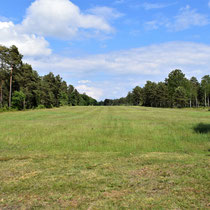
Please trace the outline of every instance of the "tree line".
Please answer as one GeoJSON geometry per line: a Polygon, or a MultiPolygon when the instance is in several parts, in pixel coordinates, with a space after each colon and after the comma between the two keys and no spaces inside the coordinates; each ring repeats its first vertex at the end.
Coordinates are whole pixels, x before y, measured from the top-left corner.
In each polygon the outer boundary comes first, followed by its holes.
{"type": "Polygon", "coordinates": [[[9,108],[13,108],[21,110],[24,109],[40,108],[47,107],[45,108],[57,107],[65,105],[76,106],[80,106],[97,105],[97,101],[84,93],[85,94],[80,94],[74,87],[73,85],[68,85],[59,75],[55,76],[52,72],[44,76],[40,76],[36,71],[32,69],[31,65],[27,64],[22,61],[23,56],[19,52],[16,46],[7,47],[0,45],[0,108],[8,109],[9,108]]]}
{"type": "Polygon", "coordinates": [[[203,76],[200,83],[195,76],[188,80],[182,71],[178,69],[172,71],[165,80],[164,82],[155,82],[147,81],[144,87],[137,86],[124,97],[117,99],[106,99],[103,101],[98,102],[94,99],[84,93],[80,94],[74,87],[73,85],[68,85],[59,75],[55,76],[52,72],[44,76],[40,76],[30,65],[22,61],[23,56],[19,53],[18,48],[14,45],[8,48],[4,46],[0,45],[0,108],[8,109],[9,108],[13,108],[21,110],[23,109],[59,107],[64,105],[75,106],[104,105],[104,106],[125,105],[132,105],[136,106],[139,105],[153,107],[189,107],[210,106],[210,76],[208,75],[203,76]]]}
{"type": "Polygon", "coordinates": [[[106,99],[98,104],[108,106],[121,105],[135,105],[133,106],[139,105],[151,107],[180,107],[178,108],[187,107],[197,107],[201,106],[210,107],[210,76],[208,75],[203,76],[201,82],[198,81],[196,77],[192,77],[191,79],[187,79],[182,71],[178,69],[171,72],[165,80],[164,82],[160,82],[156,83],[156,82],[147,81],[143,88],[136,86],[132,91],[128,92],[127,96],[117,99],[111,100],[113,99],[106,99]]]}

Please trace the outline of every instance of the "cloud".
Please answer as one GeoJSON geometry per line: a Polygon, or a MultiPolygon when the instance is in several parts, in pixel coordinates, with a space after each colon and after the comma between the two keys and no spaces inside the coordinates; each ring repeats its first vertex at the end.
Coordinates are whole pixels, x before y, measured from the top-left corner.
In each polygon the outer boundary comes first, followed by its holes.
{"type": "Polygon", "coordinates": [[[192,42],[168,42],[170,43],[165,43],[153,45],[127,50],[118,51],[104,54],[99,54],[74,58],[63,57],[55,55],[48,56],[43,58],[33,59],[32,57],[23,59],[24,61],[30,63],[41,75],[49,73],[51,71],[62,76],[67,82],[76,86],[80,92],[85,92],[93,97],[97,99],[112,98],[123,96],[137,84],[142,85],[146,80],[157,81],[163,81],[171,71],[177,68],[183,70],[187,77],[195,76],[199,79],[204,75],[209,74],[210,58],[210,45],[194,43],[192,42]],[[88,83],[89,79],[93,80],[94,77],[94,82],[88,83]],[[86,79],[82,81],[83,78],[88,78],[86,79]]]}
{"type": "MultiPolygon", "coordinates": [[[[114,30],[103,15],[95,14],[88,14],[82,13],[78,7],[69,0],[35,0],[27,10],[26,17],[19,26],[24,32],[37,34],[43,36],[47,36],[59,38],[69,40],[74,38],[78,38],[78,36],[83,36],[87,33],[97,34],[101,32],[106,33],[112,33],[114,30]]],[[[98,7],[99,8],[95,8],[95,12],[100,11],[114,15],[112,10],[106,7],[102,8],[98,7]]]]}
{"type": "Polygon", "coordinates": [[[95,87],[91,87],[86,85],[78,85],[80,86],[76,86],[76,89],[81,93],[85,93],[93,98],[97,100],[99,100],[103,94],[103,91],[100,89],[95,87]]]}
{"type": "Polygon", "coordinates": [[[49,36],[68,40],[73,39],[77,39],[82,37],[91,38],[95,36],[100,36],[102,32],[105,34],[113,33],[114,29],[109,25],[108,20],[114,19],[120,17],[122,14],[111,8],[107,7],[96,7],[89,11],[89,14],[82,13],[79,8],[68,0],[35,0],[27,10],[26,15],[21,24],[15,24],[4,17],[0,17],[0,44],[7,46],[15,45],[19,48],[20,52],[26,56],[45,56],[50,55],[52,50],[50,49],[48,41],[43,37],[49,36]]]}
{"type": "Polygon", "coordinates": [[[173,19],[169,20],[168,18],[161,16],[154,20],[148,21],[145,23],[145,27],[148,29],[159,29],[160,27],[164,27],[168,29],[170,31],[180,31],[188,29],[194,26],[200,27],[203,26],[210,24],[210,21],[208,16],[203,14],[198,13],[197,10],[193,9],[192,10],[188,4],[186,7],[182,8],[179,10],[179,14],[174,17],[173,19]]]}
{"type": "Polygon", "coordinates": [[[125,3],[125,0],[115,0],[114,3],[115,4],[121,4],[125,3]]]}
{"type": "Polygon", "coordinates": [[[91,83],[91,81],[87,80],[81,80],[77,82],[79,83],[77,84],[84,84],[91,83]]]}
{"type": "Polygon", "coordinates": [[[101,17],[107,20],[112,19],[116,19],[123,16],[123,14],[119,12],[115,9],[113,8],[107,7],[103,6],[105,7],[95,7],[88,10],[88,12],[95,15],[99,17],[101,17]]]}
{"type": "Polygon", "coordinates": [[[142,6],[145,10],[158,9],[160,9],[168,7],[174,4],[173,2],[173,4],[169,4],[155,3],[151,3],[145,2],[142,6]]]}
{"type": "Polygon", "coordinates": [[[0,21],[5,22],[9,22],[10,21],[9,18],[5,17],[0,15],[0,21]]]}
{"type": "Polygon", "coordinates": [[[12,45],[16,45],[19,48],[20,52],[26,56],[46,56],[51,54],[51,49],[49,49],[49,44],[43,37],[34,35],[35,34],[28,34],[19,32],[18,28],[11,21],[7,22],[1,22],[0,20],[0,44],[9,47],[12,45]]]}
{"type": "Polygon", "coordinates": [[[159,17],[155,20],[147,21],[145,24],[145,28],[148,30],[156,30],[163,26],[164,27],[169,27],[170,23],[171,22],[167,19],[169,18],[163,17],[159,17]]]}
{"type": "Polygon", "coordinates": [[[48,70],[66,73],[73,75],[82,75],[95,74],[101,72],[105,72],[111,75],[160,75],[170,71],[171,70],[176,68],[180,68],[186,71],[191,71],[198,70],[202,73],[207,71],[210,65],[210,47],[209,45],[193,43],[189,42],[170,42],[166,43],[148,46],[127,50],[113,52],[111,53],[88,56],[84,57],[74,58],[70,58],[60,57],[55,55],[47,58],[37,59],[36,60],[32,59],[29,60],[33,65],[35,69],[48,71],[48,70]]]}
{"type": "Polygon", "coordinates": [[[177,31],[184,30],[189,28],[192,26],[204,26],[209,24],[210,22],[208,16],[203,14],[198,13],[195,9],[191,9],[189,5],[188,5],[184,8],[180,9],[180,13],[175,17],[174,23],[173,23],[169,26],[172,30],[172,28],[177,31]]]}

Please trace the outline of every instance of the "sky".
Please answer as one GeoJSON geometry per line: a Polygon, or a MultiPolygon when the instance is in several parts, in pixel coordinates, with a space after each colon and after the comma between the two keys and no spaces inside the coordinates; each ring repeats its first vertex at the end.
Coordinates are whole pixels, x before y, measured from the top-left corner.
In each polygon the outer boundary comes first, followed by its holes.
{"type": "Polygon", "coordinates": [[[210,0],[111,0],[8,0],[0,0],[0,44],[7,46],[16,45],[24,56],[23,61],[30,64],[41,76],[53,71],[55,75],[59,74],[67,83],[75,86],[80,93],[85,93],[99,100],[123,97],[137,85],[143,87],[147,80],[158,82],[164,80],[173,69],[181,69],[188,78],[195,76],[200,80],[205,75],[210,73],[210,0]]]}

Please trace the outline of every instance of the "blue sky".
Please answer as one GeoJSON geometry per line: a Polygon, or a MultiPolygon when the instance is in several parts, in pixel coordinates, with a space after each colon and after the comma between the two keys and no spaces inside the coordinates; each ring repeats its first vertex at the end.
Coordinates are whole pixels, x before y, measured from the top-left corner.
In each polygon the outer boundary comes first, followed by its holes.
{"type": "Polygon", "coordinates": [[[195,76],[199,79],[210,71],[210,0],[180,0],[176,1],[170,0],[105,0],[71,0],[0,0],[0,44],[8,46],[15,44],[24,56],[24,61],[29,63],[43,76],[51,71],[55,74],[60,74],[69,84],[73,84],[81,93],[85,92],[98,100],[106,98],[118,98],[124,96],[137,85],[143,86],[147,80],[157,81],[163,81],[172,69],[181,68],[188,78],[195,76]]]}

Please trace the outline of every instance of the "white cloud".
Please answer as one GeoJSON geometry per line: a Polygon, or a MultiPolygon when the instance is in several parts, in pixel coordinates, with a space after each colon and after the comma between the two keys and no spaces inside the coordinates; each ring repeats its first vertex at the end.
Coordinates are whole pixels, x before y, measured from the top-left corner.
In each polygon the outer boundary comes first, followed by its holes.
{"type": "Polygon", "coordinates": [[[146,22],[145,25],[146,29],[151,30],[155,30],[161,27],[161,26],[168,27],[170,24],[170,22],[167,18],[163,17],[159,17],[158,19],[146,22]]]}
{"type": "Polygon", "coordinates": [[[77,82],[79,83],[77,84],[84,84],[91,83],[91,81],[87,80],[81,80],[77,82]]]}
{"type": "Polygon", "coordinates": [[[146,2],[142,5],[145,10],[158,9],[160,9],[168,7],[172,5],[173,4],[169,4],[155,3],[150,3],[146,2]]]}
{"type": "Polygon", "coordinates": [[[48,46],[49,46],[48,42],[42,37],[34,35],[30,35],[25,33],[20,33],[16,26],[11,21],[7,22],[1,22],[0,20],[0,44],[9,47],[12,45],[16,45],[19,48],[20,52],[26,56],[37,56],[50,55],[51,51],[48,46]]]}
{"type": "Polygon", "coordinates": [[[124,15],[123,14],[119,12],[116,9],[108,7],[103,6],[105,7],[95,7],[88,10],[88,12],[89,12],[99,17],[101,17],[107,20],[111,19],[115,19],[120,17],[124,15]]]}
{"type": "Polygon", "coordinates": [[[210,0],[208,3],[208,7],[210,8],[210,0]]]}
{"type": "Polygon", "coordinates": [[[0,15],[0,21],[5,22],[9,22],[9,18],[5,17],[0,15]]]}
{"type": "MultiPolygon", "coordinates": [[[[24,31],[28,33],[32,33],[44,36],[48,36],[65,39],[70,40],[68,39],[76,38],[82,34],[85,35],[85,32],[92,30],[92,34],[97,34],[100,32],[110,33],[113,32],[113,28],[109,24],[105,18],[100,15],[86,14],[82,13],[79,8],[74,4],[68,0],[37,0],[32,3],[30,7],[27,9],[27,13],[25,18],[22,22],[19,27],[24,31]]],[[[111,9],[105,8],[109,13],[112,12],[111,9]]]]}
{"type": "Polygon", "coordinates": [[[175,17],[175,19],[174,23],[170,25],[170,27],[173,31],[173,29],[177,31],[184,30],[189,28],[192,26],[204,26],[209,24],[210,23],[209,19],[206,15],[198,13],[195,9],[191,9],[189,5],[185,6],[187,7],[181,9],[179,14],[175,17]]]}
{"type": "Polygon", "coordinates": [[[50,36],[59,38],[70,39],[74,38],[77,39],[83,37],[88,37],[98,36],[102,34],[99,32],[110,33],[114,31],[107,21],[111,19],[118,18],[121,14],[115,10],[111,8],[105,7],[97,7],[93,9],[87,14],[82,13],[79,8],[68,0],[35,0],[27,10],[26,16],[22,22],[22,23],[16,25],[12,22],[0,16],[0,44],[7,46],[15,45],[19,48],[20,52],[26,56],[46,56],[51,54],[51,49],[49,48],[49,44],[43,36],[50,36]]]}
{"type": "Polygon", "coordinates": [[[147,21],[145,24],[146,28],[149,29],[159,29],[160,27],[164,27],[168,29],[170,31],[180,31],[188,29],[194,26],[204,26],[210,24],[210,21],[208,16],[203,14],[198,13],[195,9],[191,9],[189,5],[185,6],[187,7],[182,8],[179,10],[179,14],[174,17],[173,19],[169,20],[168,18],[161,16],[157,17],[155,20],[147,21]]]}
{"type": "Polygon", "coordinates": [[[154,45],[133,49],[121,51],[114,52],[106,54],[101,54],[78,58],[66,58],[55,56],[50,57],[37,60],[30,59],[29,62],[33,65],[35,69],[50,71],[48,70],[54,71],[61,72],[69,74],[82,75],[90,74],[90,73],[94,74],[98,72],[107,72],[107,74],[122,75],[136,75],[159,75],[164,74],[176,68],[180,68],[186,71],[190,71],[199,70],[203,74],[208,71],[210,64],[210,47],[209,45],[193,43],[189,42],[172,42],[168,43],[154,45]]]}
{"type": "Polygon", "coordinates": [[[76,86],[76,89],[81,93],[85,93],[93,98],[97,100],[99,100],[103,94],[103,91],[100,89],[95,87],[91,87],[86,85],[78,85],[80,86],[76,86]]]}
{"type": "Polygon", "coordinates": [[[125,0],[115,0],[114,3],[115,4],[121,4],[125,3],[125,0]]]}
{"type": "Polygon", "coordinates": [[[149,46],[103,54],[74,58],[60,57],[56,55],[52,55],[47,57],[36,59],[28,58],[24,60],[29,63],[41,74],[47,74],[50,70],[56,74],[59,74],[68,82],[75,85],[81,93],[85,92],[89,95],[96,99],[113,98],[125,95],[130,90],[137,84],[142,85],[144,81],[148,80],[157,81],[163,81],[171,71],[177,68],[183,70],[187,77],[195,76],[199,79],[204,75],[209,74],[210,58],[210,45],[187,42],[171,42],[167,43],[159,44],[149,46]],[[81,78],[94,78],[94,82],[88,83],[88,81],[82,81],[81,78]],[[132,84],[127,80],[132,78],[132,84]],[[115,89],[121,86],[121,90],[115,89]],[[72,79],[76,80],[74,83],[72,79]]]}

